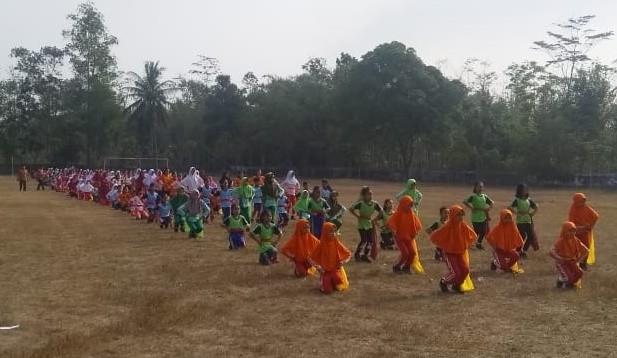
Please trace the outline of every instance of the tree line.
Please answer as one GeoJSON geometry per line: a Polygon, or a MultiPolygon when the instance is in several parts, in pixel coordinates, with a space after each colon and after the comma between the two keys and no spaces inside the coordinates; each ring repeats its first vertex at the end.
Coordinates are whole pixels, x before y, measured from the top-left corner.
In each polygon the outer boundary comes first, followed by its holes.
{"type": "Polygon", "coordinates": [[[512,64],[502,76],[508,81],[505,89],[496,89],[497,73],[480,60],[468,60],[459,78],[447,78],[437,67],[425,64],[414,49],[396,41],[382,44],[358,58],[342,52],[332,68],[321,58],[313,58],[303,65],[300,74],[288,77],[245,75],[238,85],[227,75],[220,73],[216,59],[201,55],[187,75],[166,80],[164,65],[148,60],[140,72],[120,73],[112,50],[119,40],[106,29],[103,15],[90,3],[83,3],[68,18],[72,25],[62,33],[67,42],[63,47],[47,46],[34,50],[18,47],[10,50],[14,63],[9,77],[0,82],[0,151],[5,164],[15,157],[21,163],[77,164],[100,167],[104,157],[166,157],[178,169],[192,165],[213,170],[237,165],[257,167],[316,167],[357,168],[418,176],[428,172],[504,172],[529,181],[568,180],[577,172],[614,172],[617,166],[617,139],[614,68],[591,60],[588,54],[598,42],[611,39],[613,33],[595,31],[591,27],[594,15],[569,19],[547,33],[547,39],[530,45],[549,56],[546,64],[532,61],[512,64]]]}

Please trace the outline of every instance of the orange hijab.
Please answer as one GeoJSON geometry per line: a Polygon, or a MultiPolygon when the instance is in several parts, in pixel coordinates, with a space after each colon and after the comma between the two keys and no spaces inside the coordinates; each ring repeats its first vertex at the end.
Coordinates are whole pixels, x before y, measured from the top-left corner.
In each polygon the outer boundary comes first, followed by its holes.
{"type": "Polygon", "coordinates": [[[422,225],[419,219],[411,207],[413,200],[410,196],[406,195],[400,199],[397,209],[388,220],[387,225],[396,235],[399,239],[413,240],[417,234],[422,229],[422,225]]]}
{"type": "Polygon", "coordinates": [[[565,221],[562,225],[560,236],[554,245],[555,251],[558,255],[566,259],[571,259],[576,260],[581,257],[581,248],[582,242],[577,238],[575,236],[570,238],[566,236],[570,230],[576,230],[576,226],[573,222],[565,221]]]}
{"type": "Polygon", "coordinates": [[[449,219],[445,225],[435,231],[431,235],[431,241],[438,247],[442,249],[445,253],[458,254],[464,254],[471,244],[475,241],[477,236],[473,230],[465,221],[461,220],[457,217],[460,213],[464,211],[462,207],[458,205],[455,205],[450,208],[449,219]]]}
{"type": "Polygon", "coordinates": [[[573,197],[573,201],[569,211],[569,221],[570,221],[579,226],[584,226],[588,225],[593,226],[596,222],[598,220],[599,216],[596,211],[586,204],[587,197],[582,193],[576,193],[573,197]]]}
{"type": "Polygon", "coordinates": [[[347,261],[351,256],[351,252],[334,234],[336,230],[336,226],[332,223],[326,222],[323,227],[320,242],[310,255],[311,261],[322,267],[324,271],[330,272],[338,270],[341,266],[341,263],[347,261]]]}
{"type": "Polygon", "coordinates": [[[503,209],[500,214],[500,223],[493,228],[489,233],[486,240],[496,249],[507,251],[515,250],[523,246],[524,242],[513,220],[513,215],[511,211],[507,209],[503,209]],[[509,217],[510,222],[503,222],[509,217]]]}
{"type": "Polygon", "coordinates": [[[302,261],[306,260],[311,252],[319,245],[319,240],[309,232],[309,221],[302,219],[297,221],[293,235],[281,249],[282,254],[291,259],[296,259],[302,261]]]}

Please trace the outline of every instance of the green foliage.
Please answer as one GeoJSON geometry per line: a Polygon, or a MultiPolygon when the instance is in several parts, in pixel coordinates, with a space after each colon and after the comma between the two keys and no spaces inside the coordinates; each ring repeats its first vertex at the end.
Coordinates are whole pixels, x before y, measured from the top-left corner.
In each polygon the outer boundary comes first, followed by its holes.
{"type": "Polygon", "coordinates": [[[310,58],[297,76],[283,78],[246,73],[239,87],[220,71],[217,59],[201,54],[187,75],[174,81],[164,79],[164,68],[157,62],[146,62],[142,73],[129,72],[129,83],[120,88],[113,49],[118,40],[107,32],[102,14],[87,2],[68,17],[72,26],[63,33],[68,42],[64,50],[48,46],[36,51],[18,47],[10,52],[15,62],[10,77],[0,83],[0,151],[6,161],[13,156],[23,161],[64,164],[70,162],[97,165],[104,155],[168,157],[176,169],[194,165],[216,170],[236,165],[297,168],[340,167],[350,172],[362,169],[422,177],[425,172],[505,172],[516,178],[535,180],[570,179],[574,172],[617,171],[617,110],[612,68],[591,61],[588,52],[600,41],[610,38],[613,32],[597,32],[588,28],[593,16],[570,19],[548,34],[549,40],[534,43],[552,57],[545,66],[533,61],[512,64],[504,74],[507,81],[504,92],[495,93],[498,76],[487,63],[472,59],[467,61],[461,75],[466,81],[446,78],[437,68],[425,64],[413,49],[399,42],[382,43],[359,58],[342,52],[332,69],[323,58],[310,58]],[[62,76],[66,58],[72,70],[72,77],[62,76]]]}

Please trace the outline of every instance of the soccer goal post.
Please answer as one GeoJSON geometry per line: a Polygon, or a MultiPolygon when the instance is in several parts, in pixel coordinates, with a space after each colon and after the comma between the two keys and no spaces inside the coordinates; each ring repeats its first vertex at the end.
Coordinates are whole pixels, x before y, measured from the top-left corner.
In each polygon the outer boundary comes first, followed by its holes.
{"type": "Polygon", "coordinates": [[[130,170],[138,168],[145,169],[164,169],[169,168],[169,162],[168,158],[160,158],[132,157],[104,157],[103,169],[117,169],[130,170]]]}

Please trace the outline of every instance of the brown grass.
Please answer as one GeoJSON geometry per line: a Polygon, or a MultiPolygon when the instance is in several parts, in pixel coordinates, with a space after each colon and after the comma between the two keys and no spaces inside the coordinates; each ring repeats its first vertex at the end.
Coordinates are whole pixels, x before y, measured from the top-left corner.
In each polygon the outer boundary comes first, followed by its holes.
{"type": "MultiPolygon", "coordinates": [[[[316,279],[296,280],[287,262],[268,268],[258,266],[254,243],[244,252],[227,252],[226,237],[217,225],[208,226],[206,242],[189,242],[185,236],[134,221],[124,214],[47,191],[18,194],[14,180],[1,178],[0,185],[2,196],[0,238],[0,325],[21,324],[20,330],[0,331],[0,357],[213,357],[225,354],[230,357],[274,356],[279,357],[376,357],[385,356],[418,357],[456,356],[461,357],[606,357],[615,355],[617,246],[611,234],[616,232],[617,194],[590,192],[590,202],[603,216],[596,230],[598,263],[585,277],[581,291],[559,291],[553,288],[556,274],[546,252],[566,215],[571,192],[542,190],[533,194],[542,207],[536,221],[542,249],[523,262],[527,273],[516,276],[489,272],[489,252],[472,251],[472,269],[477,291],[463,296],[438,294],[437,282],[446,267],[431,260],[432,247],[424,234],[418,241],[427,275],[395,276],[389,272],[397,253],[383,251],[376,264],[347,264],[351,290],[325,297],[316,290],[316,279]]],[[[459,202],[468,194],[469,188],[422,185],[425,199],[420,213],[426,226],[435,219],[438,206],[459,202]]],[[[361,182],[336,180],[332,183],[340,192],[345,205],[355,201],[361,182]]],[[[342,238],[352,250],[358,239],[351,216],[346,216],[342,238]]],[[[370,182],[379,201],[397,192],[400,185],[370,182]]],[[[487,189],[500,208],[510,203],[512,190],[487,189]]]]}

